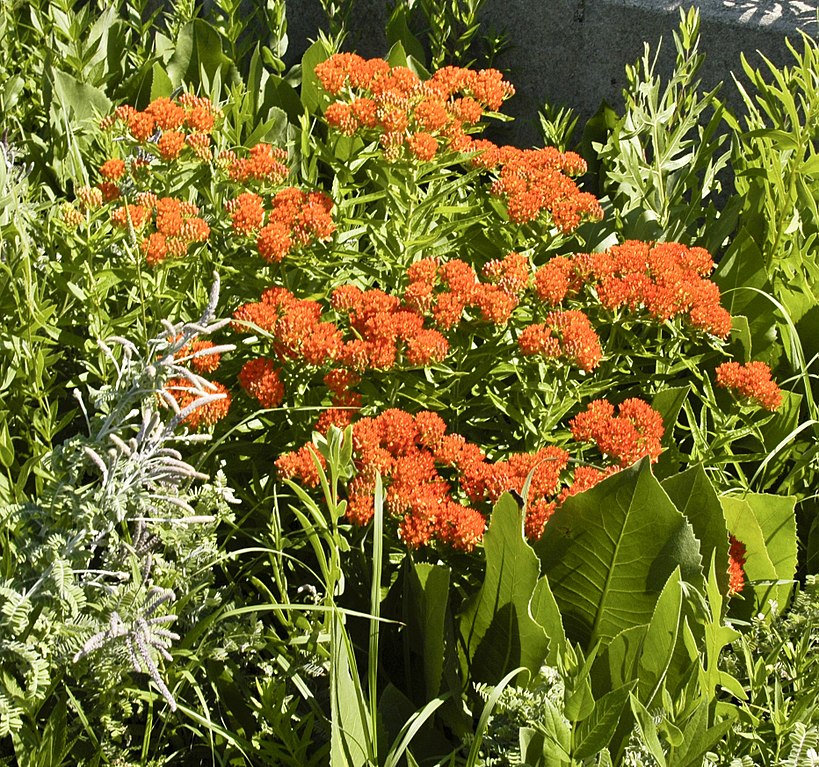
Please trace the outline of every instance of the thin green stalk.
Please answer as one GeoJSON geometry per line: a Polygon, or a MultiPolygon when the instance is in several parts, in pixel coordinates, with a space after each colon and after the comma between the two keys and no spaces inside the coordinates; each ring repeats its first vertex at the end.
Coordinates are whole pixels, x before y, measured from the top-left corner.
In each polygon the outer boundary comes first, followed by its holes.
{"type": "Polygon", "coordinates": [[[374,496],[372,579],[370,611],[372,615],[370,623],[368,667],[368,684],[370,719],[370,723],[373,729],[373,755],[376,765],[378,762],[378,740],[376,730],[378,718],[377,682],[379,655],[379,620],[380,616],[383,545],[383,488],[380,473],[377,473],[374,496]]]}

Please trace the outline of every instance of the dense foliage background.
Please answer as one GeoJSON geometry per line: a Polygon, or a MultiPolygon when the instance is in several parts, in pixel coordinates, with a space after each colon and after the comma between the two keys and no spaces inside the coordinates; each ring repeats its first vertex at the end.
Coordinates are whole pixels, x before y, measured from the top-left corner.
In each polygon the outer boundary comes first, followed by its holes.
{"type": "Polygon", "coordinates": [[[819,765],[817,426],[816,400],[819,51],[811,38],[790,41],[791,67],[736,62],[746,110],[739,116],[699,86],[698,14],[681,12],[675,73],[667,82],[655,75],[651,46],[628,72],[623,115],[605,107],[581,130],[571,109],[543,106],[543,148],[511,147],[491,140],[516,85],[490,66],[503,41],[480,27],[481,0],[403,0],[392,7],[384,59],[365,59],[344,48],[352,3],[326,0],[327,32],[288,70],[285,2],[106,3],[43,0],[0,7],[0,642],[0,762],[14,764],[646,765],[819,765]]]}

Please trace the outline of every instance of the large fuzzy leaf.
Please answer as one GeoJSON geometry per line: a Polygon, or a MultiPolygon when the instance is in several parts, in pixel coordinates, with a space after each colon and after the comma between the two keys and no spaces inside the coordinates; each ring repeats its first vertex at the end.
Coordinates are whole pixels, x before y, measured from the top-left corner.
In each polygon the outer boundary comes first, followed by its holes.
{"type": "Polygon", "coordinates": [[[644,461],[618,473],[588,491],[568,499],[550,520],[536,548],[562,614],[566,632],[570,639],[592,646],[599,640],[606,644],[623,629],[650,622],[659,595],[675,568],[679,566],[684,580],[702,579],[699,544],[688,521],[675,507],[652,474],[648,462],[644,461]]]}
{"type": "Polygon", "coordinates": [[[522,666],[534,673],[538,671],[547,655],[549,644],[545,629],[533,619],[530,607],[539,579],[539,560],[523,536],[523,517],[521,509],[510,495],[506,494],[495,504],[489,529],[484,540],[486,567],[484,581],[478,594],[468,605],[460,619],[460,632],[474,680],[496,683],[508,671],[522,666]]]}

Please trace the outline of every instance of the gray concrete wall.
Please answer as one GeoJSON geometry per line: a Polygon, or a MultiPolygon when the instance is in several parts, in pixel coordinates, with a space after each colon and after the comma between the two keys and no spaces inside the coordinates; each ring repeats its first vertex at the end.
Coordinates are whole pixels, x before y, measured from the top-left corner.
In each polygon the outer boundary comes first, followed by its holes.
{"type": "MultiPolygon", "coordinates": [[[[512,45],[497,62],[516,86],[517,94],[503,109],[518,118],[503,138],[521,144],[539,143],[537,112],[545,101],[572,106],[586,119],[596,111],[604,99],[617,108],[621,107],[625,65],[635,62],[642,54],[644,41],[654,48],[662,37],[663,43],[658,72],[668,74],[674,62],[673,31],[677,28],[680,8],[690,8],[691,0],[485,0],[484,21],[496,29],[506,29],[512,45]]],[[[701,75],[706,89],[724,81],[723,95],[733,107],[740,105],[730,72],[741,73],[740,52],[744,52],[757,65],[762,62],[754,53],[758,51],[780,66],[792,60],[785,45],[786,34],[797,42],[799,29],[816,38],[819,0],[699,0],[701,23],[701,49],[707,56],[701,75]]],[[[367,56],[383,55],[386,47],[384,28],[388,12],[387,0],[355,0],[354,23],[349,48],[367,56]]],[[[287,60],[295,62],[324,22],[319,0],[287,0],[290,43],[287,60]]]]}

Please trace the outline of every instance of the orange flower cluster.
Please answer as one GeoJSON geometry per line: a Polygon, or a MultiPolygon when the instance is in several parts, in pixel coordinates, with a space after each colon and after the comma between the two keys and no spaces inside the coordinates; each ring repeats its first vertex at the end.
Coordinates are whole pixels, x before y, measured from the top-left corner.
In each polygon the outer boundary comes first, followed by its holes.
{"type": "Polygon", "coordinates": [[[655,463],[662,451],[661,441],[664,433],[662,415],[641,399],[632,398],[624,401],[619,405],[618,414],[614,414],[614,406],[606,399],[601,399],[591,402],[585,411],[581,412],[570,421],[570,429],[575,440],[595,443],[600,452],[617,460],[622,467],[629,466],[641,458],[648,457],[655,463]]]}
{"type": "Polygon", "coordinates": [[[581,191],[570,176],[586,172],[586,162],[573,152],[563,153],[552,147],[523,150],[510,146],[499,147],[488,140],[475,140],[465,149],[479,153],[473,159],[474,165],[495,171],[497,176],[491,187],[492,194],[505,199],[509,218],[519,224],[534,221],[547,212],[553,224],[563,233],[568,233],[577,228],[584,219],[601,220],[604,212],[595,196],[581,191]]]}
{"type": "Polygon", "coordinates": [[[360,381],[359,376],[351,371],[343,368],[335,368],[325,375],[323,381],[331,393],[331,407],[322,412],[313,430],[325,435],[332,425],[343,429],[351,423],[356,412],[361,408],[362,398],[360,394],[350,389],[360,381]]]}
{"type": "Polygon", "coordinates": [[[264,219],[264,201],[260,196],[252,192],[244,192],[237,197],[228,201],[224,206],[230,215],[233,229],[237,234],[246,235],[254,233],[262,226],[264,219]]]}
{"type": "Polygon", "coordinates": [[[214,342],[198,339],[186,345],[176,353],[175,359],[185,362],[188,362],[190,367],[197,373],[201,375],[214,372],[220,367],[221,361],[221,353],[217,352],[211,352],[215,347],[214,342]]]}
{"type": "Polygon", "coordinates": [[[124,160],[117,158],[112,158],[103,163],[99,170],[101,176],[110,181],[117,181],[126,173],[126,164],[124,160]]]}
{"type": "Polygon", "coordinates": [[[284,398],[285,390],[282,382],[272,360],[260,358],[248,361],[242,368],[238,377],[239,383],[248,394],[253,397],[265,408],[275,408],[279,406],[284,398]]]}
{"type": "Polygon", "coordinates": [[[250,148],[247,158],[239,158],[234,151],[221,152],[217,158],[217,165],[227,168],[228,175],[232,180],[242,183],[246,183],[251,180],[268,182],[274,185],[280,185],[285,181],[288,175],[288,168],[286,162],[288,157],[286,149],[278,148],[266,143],[260,143],[250,148]]]}
{"type": "Polygon", "coordinates": [[[194,204],[168,197],[159,198],[152,193],[137,193],[135,204],[122,206],[111,212],[111,220],[114,225],[124,228],[132,227],[138,231],[153,221],[154,231],[143,237],[140,246],[148,264],[154,265],[170,256],[184,256],[191,244],[205,242],[211,233],[207,223],[197,215],[200,209],[194,204]]]}
{"type": "Polygon", "coordinates": [[[316,487],[321,480],[315,463],[317,459],[322,469],[326,469],[326,459],[315,448],[312,443],[307,443],[296,451],[283,454],[274,462],[281,477],[286,479],[297,478],[310,487],[316,487]]]}
{"type": "Polygon", "coordinates": [[[583,290],[593,290],[599,301],[606,309],[615,310],[625,306],[632,312],[644,310],[655,319],[662,322],[683,315],[692,326],[721,338],[726,338],[731,328],[731,316],[720,304],[719,286],[707,278],[715,265],[705,249],[673,243],[652,244],[638,241],[627,241],[602,253],[578,254],[571,257],[558,256],[552,259],[535,274],[535,291],[544,302],[557,307],[567,297],[573,297],[583,290]]]}
{"type": "Polygon", "coordinates": [[[128,105],[121,106],[100,122],[104,131],[121,125],[136,142],[143,144],[150,141],[164,160],[169,161],[177,159],[187,147],[192,154],[203,161],[211,160],[211,132],[220,113],[210,100],[189,94],[182,94],[177,99],[163,98],[155,99],[141,112],[128,105]]]}
{"type": "Polygon", "coordinates": [[[727,389],[740,398],[744,398],[761,407],[770,411],[776,411],[782,403],[782,393],[779,387],[771,378],[771,370],[767,364],[757,361],[752,361],[743,366],[736,362],[726,362],[716,368],[716,382],[719,387],[727,389]]]}
{"type": "Polygon", "coordinates": [[[729,559],[728,572],[729,576],[728,595],[731,596],[741,593],[745,584],[745,578],[744,565],[746,561],[746,545],[730,534],[729,543],[729,559]]]}
{"type": "Polygon", "coordinates": [[[353,285],[343,285],[332,293],[332,304],[336,311],[347,313],[355,338],[346,342],[341,357],[342,363],[352,370],[359,372],[369,369],[387,370],[397,366],[401,360],[412,366],[422,366],[441,361],[449,351],[448,342],[437,330],[424,328],[424,318],[416,312],[401,307],[400,300],[377,289],[364,291],[353,285]]]}
{"type": "MultiPolygon", "coordinates": [[[[468,551],[482,539],[486,518],[475,506],[495,503],[503,493],[513,491],[522,496],[527,481],[525,532],[530,539],[540,539],[547,522],[555,510],[569,497],[589,489],[621,469],[615,465],[602,470],[589,467],[576,468],[572,482],[560,490],[561,481],[569,462],[569,452],[552,445],[530,454],[514,454],[505,460],[490,463],[481,449],[458,434],[448,434],[445,422],[435,413],[423,411],[413,415],[397,409],[390,409],[373,418],[363,418],[353,424],[354,458],[357,475],[348,485],[347,517],[357,525],[366,525],[374,514],[375,473],[380,474],[386,491],[386,509],[398,522],[399,535],[409,546],[415,548],[437,542],[468,551]],[[454,498],[458,486],[472,506],[468,506],[454,498]],[[447,474],[457,479],[457,487],[447,480],[447,474]]],[[[281,477],[300,479],[311,487],[319,482],[309,443],[296,451],[282,455],[276,462],[281,477]]],[[[333,371],[325,379],[326,384],[345,390],[358,379],[345,371],[333,371]]],[[[629,406],[625,405],[622,418],[631,417],[629,406]]]]}
{"type": "MultiPolygon", "coordinates": [[[[342,355],[343,343],[342,335],[333,322],[321,322],[322,308],[317,301],[297,299],[289,290],[273,286],[262,293],[261,301],[242,305],[233,314],[234,320],[252,323],[273,336],[273,349],[281,360],[300,360],[316,367],[338,359],[342,355]]],[[[246,332],[246,328],[237,322],[233,327],[241,332],[246,332]]]]}
{"type": "Polygon", "coordinates": [[[478,309],[483,320],[499,325],[506,323],[519,303],[521,294],[527,287],[530,273],[528,260],[522,254],[510,253],[504,259],[491,261],[483,268],[483,274],[491,281],[480,283],[474,268],[457,258],[440,264],[434,259],[423,259],[412,264],[407,271],[409,282],[404,294],[404,301],[407,306],[422,315],[431,313],[437,326],[446,329],[454,328],[462,319],[464,310],[468,308],[478,309]]]}
{"type": "Polygon", "coordinates": [[[330,125],[348,136],[361,131],[378,135],[386,160],[393,162],[405,157],[426,161],[432,160],[443,145],[460,151],[471,142],[465,130],[479,122],[487,111],[497,111],[505,99],[513,95],[514,89],[496,69],[475,71],[456,67],[443,67],[424,82],[407,67],[391,67],[386,61],[379,59],[366,60],[356,54],[338,53],[316,66],[315,72],[324,90],[336,99],[325,109],[325,118],[330,125]]]}
{"type": "MultiPolygon", "coordinates": [[[[206,388],[207,394],[220,394],[224,396],[220,399],[205,404],[192,410],[182,422],[193,430],[197,430],[201,427],[211,427],[226,416],[229,410],[232,396],[225,386],[217,382],[209,382],[213,388],[206,388]]],[[[182,412],[202,396],[201,392],[197,392],[186,378],[175,378],[168,381],[165,386],[165,390],[174,398],[182,412]]]]}
{"type": "Polygon", "coordinates": [[[315,240],[328,240],[336,229],[330,213],[334,204],[328,196],[318,191],[306,193],[294,187],[288,187],[275,195],[265,221],[265,212],[262,198],[251,192],[245,192],[225,205],[231,216],[233,228],[239,234],[248,235],[258,232],[256,242],[259,253],[268,262],[279,262],[297,247],[303,247],[315,240]]]}
{"type": "Polygon", "coordinates": [[[584,371],[591,372],[602,360],[602,350],[599,338],[587,316],[579,310],[549,312],[544,323],[530,325],[523,329],[518,339],[518,344],[522,353],[527,356],[537,355],[555,359],[562,358],[567,359],[584,371]]]}
{"type": "Polygon", "coordinates": [[[527,495],[525,533],[530,539],[539,539],[549,518],[557,507],[557,501],[549,498],[555,494],[559,485],[562,472],[568,467],[569,453],[561,448],[550,446],[531,454],[521,453],[511,455],[507,460],[491,463],[481,460],[473,460],[465,464],[461,458],[458,467],[461,473],[461,486],[474,504],[485,498],[494,504],[504,492],[511,491],[523,495],[524,485],[531,474],[531,479],[527,495]]]}
{"type": "MultiPolygon", "coordinates": [[[[409,547],[416,548],[437,542],[462,550],[471,550],[482,538],[485,528],[485,518],[479,511],[452,500],[450,486],[438,473],[439,457],[431,440],[443,436],[446,427],[437,415],[423,411],[416,416],[391,408],[375,418],[364,418],[353,425],[354,457],[358,475],[349,483],[346,515],[354,524],[363,525],[371,521],[374,511],[375,472],[380,473],[386,489],[386,507],[391,516],[398,520],[399,535],[409,547]]],[[[309,477],[302,474],[302,470],[311,468],[298,460],[296,452],[281,457],[276,463],[281,475],[288,477],[299,476],[309,483],[309,477]]]]}

